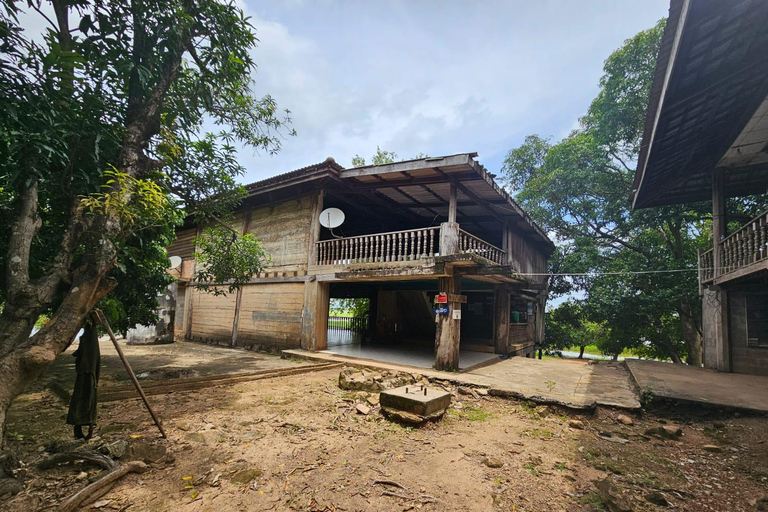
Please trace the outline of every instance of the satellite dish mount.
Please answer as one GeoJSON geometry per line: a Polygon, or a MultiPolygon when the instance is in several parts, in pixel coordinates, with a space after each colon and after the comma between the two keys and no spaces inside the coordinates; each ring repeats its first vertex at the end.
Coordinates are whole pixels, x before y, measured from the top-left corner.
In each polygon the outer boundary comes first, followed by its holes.
{"type": "Polygon", "coordinates": [[[320,212],[319,221],[322,226],[328,229],[335,238],[341,238],[334,233],[333,229],[340,226],[345,221],[345,214],[339,208],[328,208],[320,212]]]}

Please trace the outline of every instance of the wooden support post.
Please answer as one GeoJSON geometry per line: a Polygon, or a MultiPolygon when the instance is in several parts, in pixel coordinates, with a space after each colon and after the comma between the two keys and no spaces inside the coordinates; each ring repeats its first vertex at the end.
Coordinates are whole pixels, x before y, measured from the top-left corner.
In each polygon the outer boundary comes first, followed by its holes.
{"type": "MultiPolygon", "coordinates": [[[[725,184],[725,169],[715,169],[712,176],[713,244],[714,281],[721,275],[724,261],[721,242],[727,235],[727,226],[725,184]]],[[[717,315],[714,332],[718,356],[718,370],[730,372],[732,370],[730,352],[728,291],[716,286],[715,290],[718,304],[717,315]]]]}
{"type": "Polygon", "coordinates": [[[301,348],[305,350],[316,351],[325,350],[327,346],[328,314],[329,314],[329,295],[330,287],[328,283],[313,280],[305,282],[304,307],[302,313],[301,348]]]}
{"type": "Polygon", "coordinates": [[[95,309],[93,313],[95,321],[103,326],[107,332],[124,366],[153,420],[160,432],[163,438],[167,437],[161,423],[151,407],[146,396],[143,391],[138,381],[136,376],[117,341],[117,340],[106,318],[101,310],[95,309]]]}
{"type": "Polygon", "coordinates": [[[721,242],[727,236],[726,229],[726,200],[724,188],[725,182],[724,169],[714,169],[712,179],[712,191],[713,225],[712,229],[713,233],[714,278],[717,279],[721,275],[723,262],[722,247],[721,242]]]}
{"type": "MultiPolygon", "coordinates": [[[[458,371],[459,367],[460,333],[460,319],[453,319],[455,310],[461,311],[461,303],[449,303],[449,313],[444,315],[437,315],[437,321],[435,339],[435,369],[446,371],[458,371]]],[[[460,276],[439,277],[439,292],[449,294],[460,294],[460,276]]]]}
{"type": "Polygon", "coordinates": [[[510,321],[510,293],[505,287],[501,286],[494,289],[494,339],[495,353],[500,354],[506,354],[508,351],[509,325],[510,321]]]}
{"type": "Polygon", "coordinates": [[[450,185],[449,200],[448,222],[453,223],[457,223],[457,188],[453,183],[450,185]]]}
{"type": "Polygon", "coordinates": [[[324,202],[324,190],[319,190],[314,198],[311,211],[310,224],[310,234],[308,244],[308,266],[313,266],[318,264],[317,247],[317,243],[320,239],[321,227],[319,220],[320,214],[323,210],[324,202]]]}
{"type": "Polygon", "coordinates": [[[455,222],[446,222],[441,224],[440,231],[439,252],[441,256],[453,255],[459,253],[459,224],[455,222]]]}

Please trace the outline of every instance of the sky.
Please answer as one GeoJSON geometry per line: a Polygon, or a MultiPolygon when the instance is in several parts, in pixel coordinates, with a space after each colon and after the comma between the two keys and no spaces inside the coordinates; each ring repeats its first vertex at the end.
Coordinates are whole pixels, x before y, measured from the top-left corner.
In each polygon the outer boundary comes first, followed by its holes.
{"type": "Polygon", "coordinates": [[[346,168],[357,153],[369,161],[378,146],[408,160],[419,154],[435,156],[478,151],[480,161],[490,172],[499,173],[507,151],[520,145],[529,133],[560,139],[573,129],[597,92],[604,60],[629,37],[652,26],[668,12],[669,0],[449,1],[405,1],[285,0],[269,2],[240,1],[255,27],[260,43],[253,53],[257,66],[255,94],[270,94],[281,108],[290,110],[297,136],[283,138],[281,151],[275,157],[242,148],[239,158],[247,171],[243,181],[248,183],[323,161],[329,155],[346,168]]]}

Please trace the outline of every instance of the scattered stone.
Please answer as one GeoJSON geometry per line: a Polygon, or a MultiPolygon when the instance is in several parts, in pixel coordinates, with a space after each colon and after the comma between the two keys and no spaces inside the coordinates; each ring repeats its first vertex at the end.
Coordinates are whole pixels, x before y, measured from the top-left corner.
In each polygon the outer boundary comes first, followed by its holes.
{"type": "Polygon", "coordinates": [[[380,402],[378,396],[376,395],[370,395],[366,400],[369,405],[373,407],[378,407],[380,402]]]}
{"type": "Polygon", "coordinates": [[[475,390],[478,395],[483,396],[488,396],[488,390],[484,388],[479,388],[475,390]]]}
{"type": "Polygon", "coordinates": [[[104,448],[107,454],[116,459],[124,457],[128,448],[128,443],[125,439],[121,439],[108,444],[104,448]]]}
{"type": "Polygon", "coordinates": [[[669,506],[668,502],[662,493],[658,492],[652,492],[644,495],[644,499],[650,503],[658,506],[665,507],[669,506]]]}
{"type": "Polygon", "coordinates": [[[222,433],[216,430],[205,430],[202,431],[186,434],[184,438],[188,441],[190,441],[206,445],[213,444],[217,443],[222,437],[222,433]]]}
{"type": "Polygon", "coordinates": [[[96,501],[92,506],[92,508],[96,509],[103,508],[109,505],[113,501],[110,499],[103,499],[105,500],[96,501]]]}
{"type": "Polygon", "coordinates": [[[545,418],[549,416],[550,412],[550,410],[548,406],[544,405],[539,405],[541,406],[537,406],[534,410],[537,415],[541,418],[545,418]]]}
{"type": "Polygon", "coordinates": [[[147,441],[139,440],[130,444],[126,452],[125,459],[131,461],[138,460],[150,464],[165,462],[172,462],[174,458],[163,443],[151,443],[147,441]]]}
{"type": "Polygon", "coordinates": [[[570,419],[569,422],[569,427],[576,429],[583,430],[585,427],[583,422],[579,420],[574,419],[570,419]]]}
{"type": "Polygon", "coordinates": [[[655,436],[663,439],[678,440],[681,435],[682,437],[682,430],[679,426],[663,425],[663,426],[651,428],[645,431],[645,435],[650,436],[655,436]]]}
{"type": "Polygon", "coordinates": [[[24,489],[23,483],[16,478],[10,477],[6,477],[0,474],[0,498],[16,495],[24,489]]]}
{"type": "Polygon", "coordinates": [[[622,492],[608,477],[596,483],[596,487],[597,491],[609,511],[614,512],[632,512],[632,509],[622,492]]]}
{"type": "Polygon", "coordinates": [[[479,394],[474,389],[465,387],[458,387],[458,393],[464,395],[471,396],[476,399],[479,399],[479,394]]]}
{"type": "Polygon", "coordinates": [[[483,460],[483,464],[490,468],[499,468],[503,467],[503,462],[500,458],[496,457],[488,457],[483,460]]]}
{"type": "Polygon", "coordinates": [[[599,435],[600,438],[606,441],[618,444],[625,444],[629,443],[629,440],[624,438],[615,436],[609,432],[601,432],[599,435]]]}
{"type": "Polygon", "coordinates": [[[357,414],[368,415],[371,413],[371,408],[363,404],[357,404],[356,409],[357,414]]]}
{"type": "Polygon", "coordinates": [[[720,453],[724,450],[719,446],[715,445],[705,445],[701,448],[705,451],[713,453],[720,453]]]}
{"type": "Polygon", "coordinates": [[[627,426],[631,426],[635,424],[632,418],[626,415],[622,414],[617,417],[617,421],[622,424],[627,426]]]}
{"type": "Polygon", "coordinates": [[[407,385],[415,384],[417,381],[412,374],[401,372],[394,373],[390,372],[377,372],[370,370],[359,370],[355,368],[346,367],[340,372],[338,385],[342,389],[353,391],[377,392],[407,385]]]}
{"type": "Polygon", "coordinates": [[[246,484],[260,477],[264,473],[260,469],[254,468],[247,468],[236,471],[232,476],[230,480],[234,483],[239,484],[246,484]]]}

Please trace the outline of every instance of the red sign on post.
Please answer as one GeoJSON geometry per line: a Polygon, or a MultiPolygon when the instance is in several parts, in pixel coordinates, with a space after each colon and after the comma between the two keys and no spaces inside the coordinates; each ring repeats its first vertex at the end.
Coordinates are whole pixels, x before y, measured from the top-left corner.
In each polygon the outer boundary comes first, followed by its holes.
{"type": "Polygon", "coordinates": [[[435,296],[435,303],[442,304],[447,304],[448,302],[448,297],[446,293],[439,293],[439,294],[435,296]]]}

